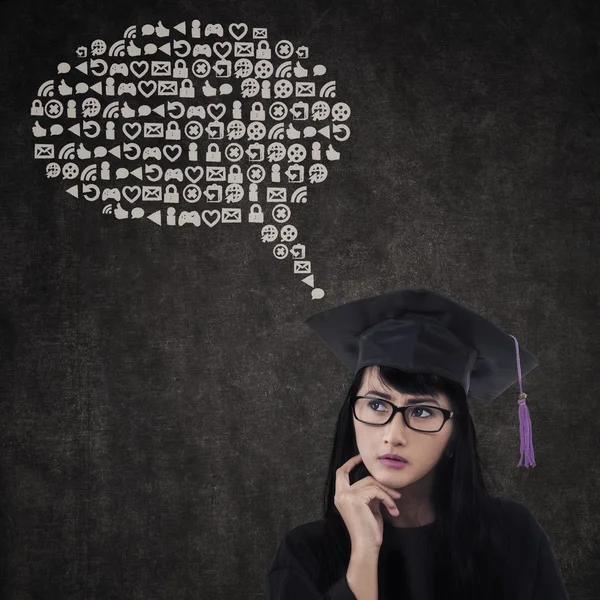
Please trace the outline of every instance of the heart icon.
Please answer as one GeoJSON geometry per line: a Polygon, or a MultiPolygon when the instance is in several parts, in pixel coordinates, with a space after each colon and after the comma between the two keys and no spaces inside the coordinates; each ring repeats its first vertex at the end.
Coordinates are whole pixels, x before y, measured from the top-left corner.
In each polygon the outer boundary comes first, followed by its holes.
{"type": "Polygon", "coordinates": [[[166,158],[172,162],[174,162],[182,155],[182,150],[181,146],[177,145],[165,145],[163,148],[163,154],[166,158]]]}
{"type": "Polygon", "coordinates": [[[239,41],[244,37],[245,37],[248,31],[248,26],[244,23],[232,23],[229,27],[229,31],[232,37],[239,41]]]}
{"type": "Polygon", "coordinates": [[[213,47],[214,51],[220,58],[225,59],[231,52],[232,48],[231,43],[226,41],[227,42],[216,42],[213,47]]]}
{"type": "Polygon", "coordinates": [[[212,118],[217,121],[225,114],[226,108],[225,103],[221,103],[217,104],[208,104],[207,111],[212,118]]]}
{"type": "Polygon", "coordinates": [[[213,210],[204,210],[202,213],[202,218],[208,227],[212,227],[218,223],[220,219],[221,213],[217,208],[213,210]],[[211,216],[215,218],[211,222],[211,216]]]}
{"type": "Polygon", "coordinates": [[[138,88],[141,94],[147,98],[155,93],[157,88],[157,82],[153,80],[146,80],[138,82],[138,88]]]}
{"type": "Polygon", "coordinates": [[[130,69],[139,80],[149,71],[149,66],[148,62],[144,61],[132,61],[130,65],[130,69]]]}
{"type": "Polygon", "coordinates": [[[139,123],[125,123],[123,126],[123,132],[129,139],[133,140],[140,135],[143,126],[139,123]]]}
{"type": "Polygon", "coordinates": [[[202,177],[204,173],[203,167],[199,166],[190,166],[185,168],[184,172],[187,179],[193,183],[197,183],[202,177]]]}
{"type": "Polygon", "coordinates": [[[131,203],[136,202],[140,198],[141,194],[141,188],[138,186],[124,186],[122,190],[123,195],[126,200],[131,203]]]}

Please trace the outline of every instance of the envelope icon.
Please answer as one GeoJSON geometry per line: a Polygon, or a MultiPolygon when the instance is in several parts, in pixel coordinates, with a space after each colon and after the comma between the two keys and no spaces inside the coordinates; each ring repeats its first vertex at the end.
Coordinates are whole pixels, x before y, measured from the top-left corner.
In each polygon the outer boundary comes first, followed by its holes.
{"type": "Polygon", "coordinates": [[[164,123],[144,123],[144,137],[149,138],[155,138],[164,137],[164,123]]]}
{"type": "Polygon", "coordinates": [[[206,181],[226,181],[226,167],[222,166],[223,167],[207,166],[206,169],[206,181]]]}
{"type": "Polygon", "coordinates": [[[162,190],[161,186],[143,186],[143,190],[142,201],[162,201],[162,190]]]}
{"type": "Polygon", "coordinates": [[[315,82],[296,82],[296,96],[301,97],[313,97],[316,95],[315,82]]]}
{"type": "Polygon", "coordinates": [[[158,90],[157,94],[165,96],[168,95],[178,95],[178,90],[177,81],[163,80],[165,81],[158,81],[158,90]]]}
{"type": "Polygon", "coordinates": [[[34,159],[54,159],[54,144],[35,144],[34,151],[34,159]]]}
{"type": "Polygon", "coordinates": [[[253,38],[256,39],[267,39],[267,28],[257,27],[253,29],[253,38]]]}
{"type": "Polygon", "coordinates": [[[254,44],[251,42],[235,42],[234,51],[234,55],[238,57],[254,57],[254,44]]]}
{"type": "Polygon", "coordinates": [[[222,207],[222,211],[221,220],[222,223],[242,223],[241,216],[241,208],[228,208],[222,207]]]}
{"type": "Polygon", "coordinates": [[[299,260],[294,260],[294,274],[311,274],[311,261],[299,260]]]}
{"type": "Polygon", "coordinates": [[[267,202],[286,202],[286,189],[278,187],[267,187],[267,202]]]}
{"type": "Polygon", "coordinates": [[[171,76],[171,63],[168,61],[152,61],[151,66],[151,72],[152,76],[161,76],[159,75],[167,76],[171,76]]]}

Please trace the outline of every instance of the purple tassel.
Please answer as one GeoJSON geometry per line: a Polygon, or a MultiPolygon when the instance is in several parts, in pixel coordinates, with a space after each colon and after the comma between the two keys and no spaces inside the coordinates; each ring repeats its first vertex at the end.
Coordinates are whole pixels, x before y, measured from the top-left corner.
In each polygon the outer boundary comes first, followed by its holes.
{"type": "Polygon", "coordinates": [[[520,435],[520,445],[521,457],[517,467],[526,466],[524,467],[536,466],[532,438],[532,428],[530,416],[527,403],[526,402],[527,394],[523,393],[520,393],[519,398],[519,413],[520,435]]]}
{"type": "Polygon", "coordinates": [[[521,369],[518,344],[516,337],[511,335],[515,341],[516,349],[518,376],[520,388],[519,401],[518,399],[519,409],[520,445],[521,458],[516,468],[524,466],[528,468],[536,466],[532,438],[532,426],[528,406],[526,402],[527,394],[523,392],[521,377],[521,369]]]}

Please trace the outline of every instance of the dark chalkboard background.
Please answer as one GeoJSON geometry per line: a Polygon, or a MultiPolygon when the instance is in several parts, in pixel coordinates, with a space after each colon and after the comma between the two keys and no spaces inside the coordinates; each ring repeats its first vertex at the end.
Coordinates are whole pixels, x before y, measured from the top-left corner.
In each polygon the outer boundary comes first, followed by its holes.
{"type": "Polygon", "coordinates": [[[241,600],[264,597],[264,576],[279,539],[290,528],[321,516],[321,497],[334,423],[351,375],[301,323],[312,311],[402,287],[423,286],[449,296],[489,317],[534,353],[541,363],[526,379],[538,467],[518,470],[517,385],[490,408],[471,404],[485,463],[498,484],[493,492],[527,503],[550,536],[572,600],[600,598],[598,381],[599,339],[600,10],[597,1],[353,1],[55,2],[3,1],[1,69],[2,134],[0,235],[0,491],[3,597],[12,599],[203,598],[241,600]],[[352,106],[351,135],[325,182],[312,188],[309,201],[293,215],[311,256],[316,284],[326,290],[323,300],[311,300],[311,289],[261,242],[255,225],[169,228],[108,218],[95,207],[65,194],[66,183],[47,179],[40,161],[34,161],[30,106],[38,88],[76,48],[97,38],[115,41],[129,25],[196,19],[206,22],[241,22],[269,29],[269,37],[308,45],[313,60],[325,64],[336,79],[338,97],[352,106]]]}

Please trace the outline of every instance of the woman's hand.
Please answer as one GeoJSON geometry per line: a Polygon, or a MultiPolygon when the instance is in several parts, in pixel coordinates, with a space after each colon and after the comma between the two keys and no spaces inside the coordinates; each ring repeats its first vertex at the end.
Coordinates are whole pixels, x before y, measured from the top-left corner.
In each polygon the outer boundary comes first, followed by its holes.
{"type": "Polygon", "coordinates": [[[336,485],[334,502],[344,521],[350,535],[352,546],[352,553],[368,552],[379,552],[383,539],[383,520],[380,510],[380,502],[384,504],[390,514],[398,516],[399,512],[396,506],[394,498],[401,498],[401,493],[376,481],[372,476],[368,476],[350,485],[349,474],[363,459],[358,453],[336,470],[336,485]]]}

